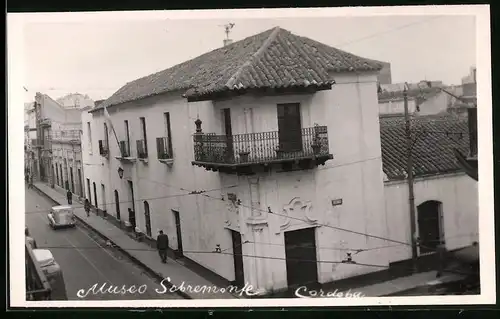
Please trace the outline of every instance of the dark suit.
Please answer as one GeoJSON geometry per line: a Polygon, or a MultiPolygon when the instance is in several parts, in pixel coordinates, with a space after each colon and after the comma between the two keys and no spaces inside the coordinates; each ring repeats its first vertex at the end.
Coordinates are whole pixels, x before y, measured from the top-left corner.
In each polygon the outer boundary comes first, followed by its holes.
{"type": "Polygon", "coordinates": [[[159,254],[161,258],[164,263],[167,261],[167,252],[169,245],[169,240],[167,235],[165,234],[159,234],[157,238],[157,247],[159,254]]]}

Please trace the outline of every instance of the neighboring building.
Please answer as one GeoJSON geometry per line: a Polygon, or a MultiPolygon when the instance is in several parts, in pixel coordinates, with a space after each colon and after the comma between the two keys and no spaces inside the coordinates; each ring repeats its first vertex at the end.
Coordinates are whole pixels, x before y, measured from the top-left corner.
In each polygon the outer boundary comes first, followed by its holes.
{"type": "MultiPolygon", "coordinates": [[[[445,93],[441,91],[439,84],[433,84],[439,86],[425,87],[419,88],[418,86],[410,84],[409,90],[407,91],[408,101],[408,110],[411,115],[432,115],[444,113],[447,111],[449,100],[449,96],[445,93]]],[[[404,84],[387,86],[381,85],[378,97],[380,115],[400,115],[404,114],[404,84]]]]}
{"type": "Polygon", "coordinates": [[[35,155],[33,169],[35,180],[41,180],[56,188],[70,189],[77,194],[82,194],[82,189],[83,171],[81,163],[80,136],[81,128],[81,109],[75,109],[65,108],[58,103],[49,96],[41,93],[37,93],[35,99],[36,128],[37,132],[36,143],[37,151],[35,155]]]}
{"type": "MultiPolygon", "coordinates": [[[[235,42],[168,69],[128,83],[99,106],[83,116],[83,154],[86,195],[94,205],[128,225],[135,226],[151,239],[159,228],[165,230],[170,238],[171,247],[177,252],[225,278],[240,284],[247,282],[261,292],[269,292],[314,281],[322,283],[380,270],[375,267],[338,263],[347,258],[345,247],[372,248],[387,244],[384,240],[363,236],[359,232],[387,238],[379,122],[377,104],[377,75],[382,66],[379,62],[359,57],[279,28],[275,28],[243,40],[235,42]],[[121,148],[103,114],[104,106],[108,109],[121,148]],[[191,191],[209,191],[204,195],[187,195],[191,191]],[[219,248],[225,253],[211,253],[219,248]],[[339,231],[335,226],[352,231],[339,231]]],[[[388,251],[369,250],[355,257],[358,263],[386,265],[393,259],[388,251]]]]}
{"type": "Polygon", "coordinates": [[[90,108],[94,107],[94,101],[87,95],[82,94],[78,93],[72,93],[64,96],[56,100],[59,104],[65,108],[74,108],[79,109],[90,108]]]}
{"type": "MultiPolygon", "coordinates": [[[[414,188],[416,211],[416,230],[421,246],[418,251],[419,256],[430,254],[429,248],[435,248],[440,241],[444,241],[447,250],[455,250],[469,246],[478,241],[478,192],[477,183],[466,175],[453,154],[455,149],[466,153],[468,149],[469,134],[466,121],[448,116],[423,116],[412,120],[412,130],[417,138],[412,149],[415,179],[414,188]]],[[[386,218],[389,237],[397,241],[408,242],[411,237],[408,186],[406,179],[406,171],[405,135],[405,119],[401,118],[380,118],[383,165],[385,177],[386,218]]],[[[390,261],[395,262],[411,258],[411,247],[402,245],[390,249],[390,261]]]]}
{"type": "Polygon", "coordinates": [[[386,62],[381,62],[383,66],[379,73],[378,78],[377,76],[378,82],[379,84],[384,85],[390,84],[392,83],[391,64],[386,62]]]}
{"type": "Polygon", "coordinates": [[[37,143],[37,132],[36,117],[35,106],[34,102],[24,103],[24,121],[25,143],[25,169],[33,172],[38,165],[34,162],[38,163],[38,156],[38,152],[36,147],[37,143]]]}

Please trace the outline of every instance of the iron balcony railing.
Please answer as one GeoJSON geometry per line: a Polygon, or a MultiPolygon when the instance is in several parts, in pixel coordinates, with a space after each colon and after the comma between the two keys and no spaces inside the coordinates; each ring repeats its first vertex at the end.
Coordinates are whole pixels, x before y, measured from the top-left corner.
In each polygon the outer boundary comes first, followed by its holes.
{"type": "Polygon", "coordinates": [[[241,134],[229,136],[212,134],[194,134],[195,151],[194,149],[195,161],[199,162],[223,164],[253,164],[296,159],[327,156],[329,155],[329,147],[327,130],[327,126],[316,126],[308,128],[304,128],[294,134],[290,132],[285,133],[281,133],[277,131],[255,133],[241,134]]]}
{"type": "Polygon", "coordinates": [[[172,147],[170,141],[165,137],[158,137],[157,139],[156,137],[157,151],[157,155],[158,159],[162,160],[173,159],[172,147]]]}
{"type": "Polygon", "coordinates": [[[138,158],[142,159],[146,159],[148,157],[147,146],[146,141],[142,139],[136,141],[137,153],[138,158]]]}
{"type": "Polygon", "coordinates": [[[26,290],[26,300],[30,301],[41,300],[51,300],[51,288],[49,283],[46,277],[41,268],[36,260],[30,245],[26,239],[25,244],[25,268],[26,290]]]}
{"type": "Polygon", "coordinates": [[[99,140],[99,153],[100,155],[105,157],[108,156],[109,152],[109,149],[108,144],[106,140],[99,140]]]}
{"type": "Polygon", "coordinates": [[[124,157],[130,157],[130,146],[128,142],[129,141],[120,141],[120,148],[121,156],[124,157]]]}
{"type": "Polygon", "coordinates": [[[79,141],[80,139],[80,131],[78,130],[63,130],[61,131],[54,131],[51,136],[53,140],[66,141],[79,141]]]}

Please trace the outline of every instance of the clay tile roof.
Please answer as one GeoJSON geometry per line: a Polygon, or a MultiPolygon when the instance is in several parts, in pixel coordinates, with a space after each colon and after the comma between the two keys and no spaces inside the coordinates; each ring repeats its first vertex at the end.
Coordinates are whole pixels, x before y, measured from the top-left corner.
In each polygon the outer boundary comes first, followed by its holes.
{"type": "Polygon", "coordinates": [[[184,91],[186,97],[202,96],[210,93],[251,88],[281,88],[297,86],[311,86],[330,85],[334,83],[328,72],[378,71],[383,67],[380,62],[360,57],[307,38],[295,35],[284,29],[277,27],[217,49],[162,71],[149,75],[126,84],[103,103],[97,109],[136,100],[155,95],[178,90],[184,91]]]}
{"type": "MultiPolygon", "coordinates": [[[[468,129],[467,120],[462,119],[448,115],[431,115],[429,116],[422,116],[411,120],[412,130],[415,142],[413,148],[414,177],[440,174],[460,171],[461,168],[457,161],[452,149],[456,148],[464,154],[468,154],[468,129]],[[450,133],[447,137],[446,132],[450,133]]],[[[405,123],[403,117],[390,117],[388,118],[380,117],[380,123],[383,169],[389,180],[405,179],[407,175],[406,164],[405,123]]]]}

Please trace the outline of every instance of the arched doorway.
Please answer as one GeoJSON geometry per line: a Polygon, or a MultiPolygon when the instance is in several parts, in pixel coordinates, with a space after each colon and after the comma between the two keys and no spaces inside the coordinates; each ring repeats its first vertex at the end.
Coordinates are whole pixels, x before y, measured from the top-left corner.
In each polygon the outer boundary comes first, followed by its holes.
{"type": "Polygon", "coordinates": [[[120,209],[119,194],[117,190],[114,191],[115,205],[116,213],[116,217],[119,221],[121,218],[120,213],[120,209]]]}
{"type": "Polygon", "coordinates": [[[150,212],[149,203],[146,201],[144,201],[144,206],[145,222],[146,232],[147,236],[151,237],[152,236],[151,227],[150,212]]]}
{"type": "Polygon", "coordinates": [[[434,252],[440,243],[444,244],[444,232],[443,223],[442,202],[432,200],[431,201],[427,201],[421,204],[417,207],[418,217],[418,232],[420,241],[419,242],[419,249],[420,255],[430,254],[434,252]]]}

